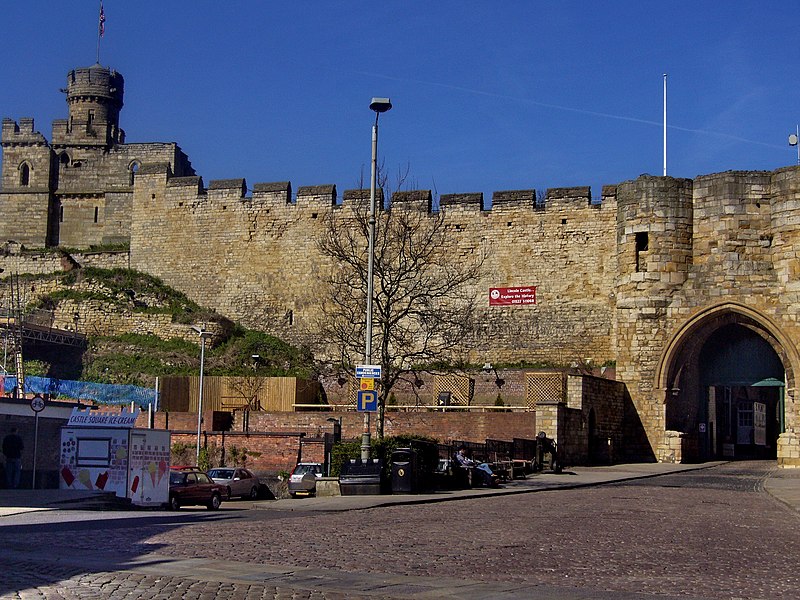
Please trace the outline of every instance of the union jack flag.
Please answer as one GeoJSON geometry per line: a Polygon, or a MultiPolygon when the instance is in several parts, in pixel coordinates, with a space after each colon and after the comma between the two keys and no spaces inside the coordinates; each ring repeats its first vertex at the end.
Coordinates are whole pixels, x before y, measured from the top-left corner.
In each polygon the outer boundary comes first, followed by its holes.
{"type": "Polygon", "coordinates": [[[100,37],[104,37],[105,25],[105,17],[103,5],[101,1],[100,5],[99,22],[99,33],[100,37]]]}

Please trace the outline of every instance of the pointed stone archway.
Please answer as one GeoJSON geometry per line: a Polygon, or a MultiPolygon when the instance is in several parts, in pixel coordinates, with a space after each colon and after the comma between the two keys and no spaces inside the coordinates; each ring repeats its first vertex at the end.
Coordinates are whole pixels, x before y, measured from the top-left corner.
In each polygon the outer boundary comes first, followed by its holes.
{"type": "Polygon", "coordinates": [[[729,458],[777,458],[779,464],[790,464],[791,458],[789,448],[797,443],[796,430],[798,419],[794,402],[798,359],[796,349],[773,320],[745,305],[729,302],[710,307],[696,314],[677,331],[669,343],[658,365],[655,382],[663,407],[663,440],[656,452],[660,461],[689,462],[729,458]]]}

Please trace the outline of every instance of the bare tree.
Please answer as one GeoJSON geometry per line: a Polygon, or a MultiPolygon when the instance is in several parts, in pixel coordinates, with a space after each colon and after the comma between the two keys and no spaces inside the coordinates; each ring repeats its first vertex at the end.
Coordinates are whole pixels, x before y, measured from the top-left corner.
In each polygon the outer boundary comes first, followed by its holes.
{"type": "Polygon", "coordinates": [[[228,385],[229,389],[235,393],[238,399],[243,400],[242,408],[248,411],[256,411],[261,409],[259,397],[261,392],[266,386],[267,378],[260,376],[238,376],[229,378],[228,385]]]}
{"type": "MultiPolygon", "coordinates": [[[[476,287],[486,257],[480,247],[456,253],[454,235],[441,212],[433,213],[414,207],[399,206],[379,212],[376,222],[374,265],[373,322],[373,362],[382,366],[382,378],[380,382],[377,434],[382,438],[386,400],[395,384],[406,374],[425,369],[429,365],[458,363],[461,342],[472,332],[473,316],[476,306],[476,287]]],[[[327,219],[327,228],[319,243],[320,254],[331,259],[332,267],[324,282],[327,286],[319,330],[325,340],[339,350],[341,364],[348,369],[363,359],[365,345],[369,212],[365,202],[354,202],[355,206],[332,210],[327,219]]]]}

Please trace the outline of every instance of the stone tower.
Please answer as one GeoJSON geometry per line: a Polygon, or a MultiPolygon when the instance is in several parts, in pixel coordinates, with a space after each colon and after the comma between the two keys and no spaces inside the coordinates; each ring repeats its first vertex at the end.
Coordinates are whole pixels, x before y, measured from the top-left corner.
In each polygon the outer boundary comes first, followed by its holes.
{"type": "Polygon", "coordinates": [[[119,115],[123,104],[124,80],[121,74],[97,64],[90,67],[74,69],[68,74],[66,91],[69,110],[69,119],[54,121],[52,143],[54,150],[67,146],[104,147],[124,143],[124,133],[119,127],[119,115]]]}
{"type": "Polygon", "coordinates": [[[89,67],[77,68],[68,73],[65,92],[68,108],[68,118],[53,121],[51,142],[34,129],[33,118],[4,119],[2,127],[3,171],[0,193],[0,243],[13,241],[30,248],[50,246],[85,247],[128,244],[130,239],[132,197],[135,177],[141,165],[147,163],[166,163],[175,176],[194,175],[189,159],[175,143],[125,143],[125,133],[120,127],[120,112],[123,106],[124,78],[114,70],[96,64],[89,67]]]}
{"type": "Polygon", "coordinates": [[[661,441],[658,434],[664,430],[664,407],[650,401],[655,369],[669,332],[666,322],[667,314],[675,295],[687,280],[692,261],[693,221],[693,184],[692,180],[667,177],[642,176],[635,180],[622,183],[617,188],[617,275],[616,279],[617,363],[618,378],[626,382],[639,417],[651,437],[650,444],[654,449],[661,441]]]}

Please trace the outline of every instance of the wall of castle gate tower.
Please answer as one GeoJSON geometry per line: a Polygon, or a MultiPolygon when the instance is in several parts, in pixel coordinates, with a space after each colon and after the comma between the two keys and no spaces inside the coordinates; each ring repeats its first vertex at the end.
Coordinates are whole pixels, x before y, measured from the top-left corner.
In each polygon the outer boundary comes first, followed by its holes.
{"type": "MultiPolygon", "coordinates": [[[[244,180],[212,181],[206,191],[199,177],[172,177],[167,165],[144,165],[137,177],[134,194],[131,245],[131,267],[152,273],[197,301],[245,324],[266,330],[293,341],[307,341],[319,311],[319,282],[332,266],[317,250],[316,241],[324,230],[324,216],[330,211],[351,211],[353,203],[347,198],[338,206],[335,185],[298,187],[296,203],[291,203],[291,184],[257,184],[248,198],[244,180]]],[[[450,203],[443,197],[442,208],[451,233],[453,261],[486,249],[485,276],[475,290],[482,303],[477,339],[465,341],[475,361],[512,362],[524,360],[568,363],[589,358],[599,364],[614,359],[613,296],[615,205],[612,198],[603,206],[591,204],[588,188],[550,190],[543,208],[534,206],[533,191],[497,193],[491,210],[484,210],[481,195],[470,195],[471,201],[450,203]],[[539,301],[535,306],[488,307],[488,288],[537,285],[539,301]]],[[[396,198],[395,209],[429,210],[430,192],[420,192],[396,198]]]]}
{"type": "MultiPolygon", "coordinates": [[[[658,389],[659,370],[678,366],[662,364],[674,338],[690,321],[723,305],[738,306],[757,317],[766,337],[783,339],[787,347],[778,350],[787,372],[787,398],[793,398],[792,379],[798,365],[790,364],[799,349],[800,329],[796,323],[800,309],[800,264],[797,257],[800,210],[800,168],[792,167],[771,172],[730,172],[701,176],[692,181],[646,176],[617,187],[618,214],[617,231],[619,272],[617,284],[618,378],[625,382],[654,449],[664,442],[666,389],[658,389]]],[[[798,427],[796,403],[787,399],[787,430],[798,427]]]]}

